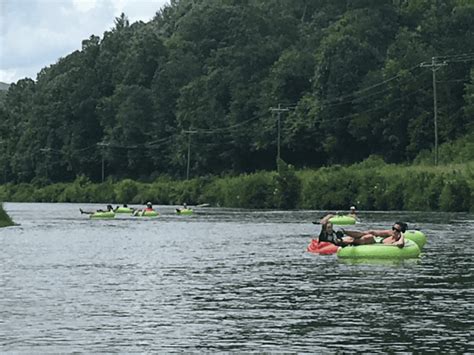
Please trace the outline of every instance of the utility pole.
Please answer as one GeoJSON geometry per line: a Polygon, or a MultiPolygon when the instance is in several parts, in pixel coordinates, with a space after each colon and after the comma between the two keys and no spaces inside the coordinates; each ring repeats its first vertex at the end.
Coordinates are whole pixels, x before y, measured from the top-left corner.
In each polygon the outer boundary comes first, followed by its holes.
{"type": "Polygon", "coordinates": [[[189,180],[190,166],[190,160],[191,148],[190,150],[191,144],[191,135],[197,133],[197,131],[193,131],[187,130],[189,131],[184,131],[182,132],[188,134],[188,139],[187,158],[187,165],[186,176],[186,180],[189,180]]]}
{"type": "MultiPolygon", "coordinates": [[[[49,153],[53,150],[50,148],[40,148],[39,150],[44,153],[46,154],[46,159],[50,158],[49,157],[49,153]]],[[[49,162],[47,159],[46,163],[45,172],[45,178],[48,179],[48,166],[49,162]]]]}
{"type": "Polygon", "coordinates": [[[270,108],[271,113],[272,112],[277,112],[277,128],[278,126],[277,133],[277,169],[279,169],[278,161],[280,160],[280,148],[281,136],[280,132],[281,128],[281,113],[283,112],[287,112],[290,110],[287,108],[281,108],[281,104],[279,103],[277,108],[270,108]]]}
{"type": "MultiPolygon", "coordinates": [[[[104,155],[104,151],[102,148],[102,164],[101,166],[102,180],[101,180],[103,184],[105,177],[105,168],[104,155]]],[[[104,147],[109,146],[109,143],[101,142],[100,142],[96,144],[99,145],[97,146],[104,147]]]]}
{"type": "Polygon", "coordinates": [[[431,68],[432,72],[433,90],[434,117],[435,149],[435,166],[439,165],[438,164],[438,137],[437,116],[437,102],[436,79],[436,71],[440,69],[442,66],[446,66],[447,64],[446,62],[438,63],[436,61],[436,57],[432,57],[431,63],[422,62],[419,67],[426,67],[431,68]]]}

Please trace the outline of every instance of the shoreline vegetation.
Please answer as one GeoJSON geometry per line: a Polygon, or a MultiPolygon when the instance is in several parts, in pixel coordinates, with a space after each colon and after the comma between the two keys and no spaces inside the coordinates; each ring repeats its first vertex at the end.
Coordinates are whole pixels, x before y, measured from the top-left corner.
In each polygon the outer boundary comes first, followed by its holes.
{"type": "Polygon", "coordinates": [[[64,202],[87,203],[117,203],[140,204],[150,200],[157,204],[179,204],[186,202],[189,206],[207,203],[211,206],[258,209],[301,209],[346,210],[352,205],[356,205],[359,210],[391,210],[469,212],[474,212],[474,162],[439,166],[386,164],[380,157],[371,157],[362,162],[348,166],[335,165],[318,169],[296,170],[281,160],[279,162],[279,171],[265,171],[235,176],[208,176],[185,180],[175,180],[169,177],[162,177],[147,183],[126,179],[119,181],[108,180],[103,183],[94,183],[84,176],[79,176],[71,183],[59,183],[43,186],[36,184],[9,184],[0,185],[0,200],[12,202],[64,202]]]}
{"type": "Polygon", "coordinates": [[[14,223],[10,217],[3,208],[3,204],[1,202],[0,204],[0,228],[3,227],[13,226],[14,224],[14,223]]]}

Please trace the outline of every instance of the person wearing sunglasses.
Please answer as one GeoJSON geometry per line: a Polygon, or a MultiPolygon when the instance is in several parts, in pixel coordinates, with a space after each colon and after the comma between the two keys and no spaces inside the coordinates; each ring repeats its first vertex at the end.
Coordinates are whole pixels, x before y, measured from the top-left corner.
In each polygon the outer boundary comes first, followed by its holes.
{"type": "Polygon", "coordinates": [[[403,234],[407,229],[407,224],[403,222],[395,222],[393,225],[391,230],[377,230],[357,231],[341,230],[337,232],[333,230],[333,227],[329,220],[333,215],[329,214],[323,218],[320,222],[322,226],[321,232],[319,236],[319,241],[327,241],[339,246],[357,245],[361,245],[379,243],[395,245],[401,248],[403,247],[405,243],[403,234]]]}

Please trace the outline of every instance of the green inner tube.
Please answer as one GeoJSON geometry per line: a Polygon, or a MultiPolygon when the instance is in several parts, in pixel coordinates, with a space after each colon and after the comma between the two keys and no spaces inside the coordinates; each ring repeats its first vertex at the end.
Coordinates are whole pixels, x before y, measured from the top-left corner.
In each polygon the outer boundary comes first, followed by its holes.
{"type": "Polygon", "coordinates": [[[97,219],[104,219],[113,218],[115,217],[115,213],[111,211],[106,211],[108,212],[96,212],[90,215],[90,218],[97,219]]]}
{"type": "Polygon", "coordinates": [[[193,210],[191,209],[186,209],[182,208],[184,209],[177,209],[176,212],[178,214],[185,215],[189,215],[193,213],[193,210]]]}
{"type": "Polygon", "coordinates": [[[368,258],[377,259],[402,259],[417,258],[420,254],[420,250],[417,244],[410,240],[406,240],[404,248],[399,248],[398,246],[382,244],[383,243],[370,244],[366,245],[350,246],[338,249],[337,256],[340,258],[359,258],[370,259],[368,258]]]}
{"type": "Polygon", "coordinates": [[[155,217],[159,215],[159,213],[155,211],[141,211],[136,214],[134,214],[134,216],[141,217],[155,217]]]}
{"type": "Polygon", "coordinates": [[[356,219],[353,217],[345,215],[346,216],[335,216],[329,219],[330,222],[335,225],[351,225],[356,223],[356,219]]]}
{"type": "Polygon", "coordinates": [[[130,214],[133,213],[134,209],[127,207],[119,207],[113,211],[115,211],[115,213],[126,213],[130,214]]]}
{"type": "Polygon", "coordinates": [[[425,234],[420,231],[416,230],[407,230],[404,234],[405,239],[411,240],[417,244],[420,250],[421,250],[426,243],[427,241],[425,234]]]}

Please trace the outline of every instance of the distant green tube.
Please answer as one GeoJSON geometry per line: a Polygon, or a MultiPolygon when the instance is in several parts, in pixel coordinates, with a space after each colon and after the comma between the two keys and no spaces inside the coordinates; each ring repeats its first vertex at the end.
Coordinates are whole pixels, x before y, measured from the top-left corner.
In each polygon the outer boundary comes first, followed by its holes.
{"type": "Polygon", "coordinates": [[[125,213],[129,214],[133,213],[134,209],[127,207],[119,207],[114,210],[116,214],[117,213],[122,213],[126,214],[125,213]]]}
{"type": "Polygon", "coordinates": [[[426,243],[427,241],[426,235],[420,231],[416,230],[407,230],[404,234],[405,239],[411,240],[417,244],[420,250],[421,250],[426,243]]]}
{"type": "Polygon", "coordinates": [[[108,211],[104,212],[96,212],[92,214],[90,214],[90,218],[93,219],[106,219],[115,218],[115,213],[111,211],[108,211]]]}
{"type": "Polygon", "coordinates": [[[159,215],[159,213],[155,211],[139,211],[135,213],[134,212],[133,216],[140,217],[155,217],[159,215]]]}
{"type": "Polygon", "coordinates": [[[182,215],[189,215],[193,214],[193,210],[191,209],[186,209],[182,208],[184,209],[176,209],[176,213],[182,215]]]}
{"type": "Polygon", "coordinates": [[[353,217],[345,215],[340,215],[342,216],[335,216],[329,219],[330,222],[335,225],[352,225],[356,223],[356,219],[353,217]]]}
{"type": "Polygon", "coordinates": [[[417,258],[420,254],[420,250],[417,244],[410,240],[406,240],[404,248],[400,248],[397,246],[384,244],[380,243],[345,247],[338,250],[337,255],[339,258],[343,258],[384,259],[404,259],[417,258]]]}

